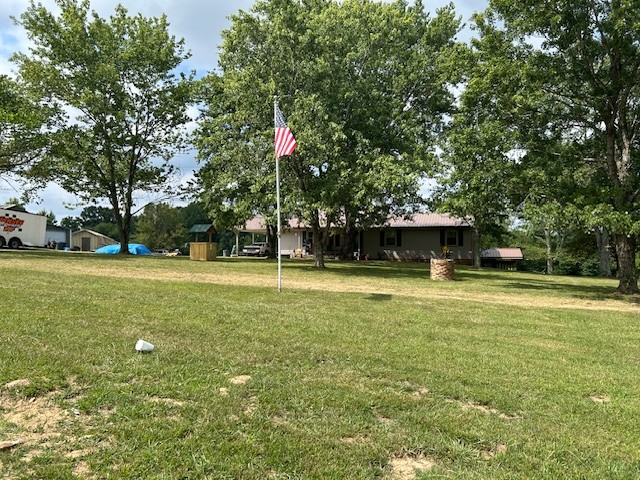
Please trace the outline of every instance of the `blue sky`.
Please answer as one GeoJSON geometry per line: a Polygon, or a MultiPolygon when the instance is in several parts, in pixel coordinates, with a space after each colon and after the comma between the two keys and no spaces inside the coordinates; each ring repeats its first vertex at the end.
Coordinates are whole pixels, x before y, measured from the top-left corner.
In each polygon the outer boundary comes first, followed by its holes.
{"type": "MultiPolygon", "coordinates": [[[[104,17],[110,16],[118,2],[123,4],[131,14],[140,13],[145,16],[167,15],[172,33],[185,39],[186,45],[193,55],[184,66],[188,70],[195,70],[199,76],[217,67],[217,53],[222,31],[231,25],[228,17],[241,9],[248,10],[254,2],[253,0],[109,0],[91,0],[91,7],[104,17]]],[[[28,6],[28,0],[0,0],[0,74],[12,74],[14,67],[8,59],[15,51],[26,51],[29,45],[27,37],[20,27],[15,26],[11,20],[11,16],[18,17],[28,6]]],[[[55,185],[51,184],[40,193],[41,201],[27,205],[30,211],[38,211],[42,209],[53,211],[58,221],[66,216],[77,216],[83,207],[68,209],[64,205],[78,202],[74,197],[55,185]]],[[[486,5],[486,0],[473,1],[469,0],[455,2],[457,13],[466,23],[473,12],[483,9],[486,5]]],[[[197,166],[193,154],[187,154],[174,159],[174,163],[180,168],[184,178],[190,177],[197,166]]],[[[7,202],[10,197],[19,197],[21,193],[15,183],[0,178],[0,204],[7,202]]],[[[438,0],[433,2],[425,1],[425,6],[434,13],[437,8],[448,4],[448,0],[438,0]]],[[[55,12],[55,2],[51,0],[38,0],[47,8],[55,12]]],[[[152,198],[140,198],[140,204],[148,203],[152,198]]],[[[469,33],[464,31],[459,38],[463,40],[469,33]]]]}

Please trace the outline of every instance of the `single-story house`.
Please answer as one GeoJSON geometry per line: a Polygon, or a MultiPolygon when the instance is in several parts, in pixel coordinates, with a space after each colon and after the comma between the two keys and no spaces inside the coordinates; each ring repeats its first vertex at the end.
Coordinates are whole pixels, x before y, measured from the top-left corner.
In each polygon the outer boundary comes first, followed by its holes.
{"type": "MultiPolygon", "coordinates": [[[[355,258],[410,260],[425,260],[441,257],[444,247],[449,251],[448,256],[459,263],[473,264],[473,251],[472,220],[453,217],[449,214],[431,213],[415,213],[408,219],[395,217],[388,220],[386,225],[362,230],[357,238],[357,251],[353,252],[355,258]]],[[[311,228],[295,218],[283,222],[281,241],[281,255],[286,256],[313,254],[313,233],[311,228]]],[[[263,217],[257,216],[246,222],[244,226],[237,228],[237,232],[244,232],[265,235],[268,231],[263,217]]],[[[337,227],[332,230],[328,254],[338,251],[342,240],[341,228],[337,227]]]]}
{"type": "Polygon", "coordinates": [[[72,249],[79,249],[82,251],[94,251],[103,246],[117,244],[120,243],[112,238],[95,231],[87,229],[82,229],[72,233],[71,246],[72,249]]]}
{"type": "Polygon", "coordinates": [[[496,268],[506,270],[517,270],[518,265],[524,258],[522,250],[519,248],[490,248],[481,252],[481,265],[484,267],[496,268]]]}

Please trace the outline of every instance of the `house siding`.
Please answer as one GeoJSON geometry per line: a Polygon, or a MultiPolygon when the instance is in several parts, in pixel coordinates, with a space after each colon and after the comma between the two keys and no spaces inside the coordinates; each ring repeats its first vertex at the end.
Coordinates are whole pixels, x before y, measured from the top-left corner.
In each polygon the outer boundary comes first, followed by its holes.
{"type": "MultiPolygon", "coordinates": [[[[420,228],[403,228],[401,236],[401,246],[380,246],[380,230],[368,230],[363,233],[363,244],[361,248],[361,255],[367,255],[373,259],[417,260],[422,259],[439,258],[442,252],[441,239],[441,230],[437,228],[430,229],[420,228]]],[[[462,232],[463,245],[449,246],[450,258],[462,263],[469,263],[473,261],[470,229],[464,228],[462,232]]]]}

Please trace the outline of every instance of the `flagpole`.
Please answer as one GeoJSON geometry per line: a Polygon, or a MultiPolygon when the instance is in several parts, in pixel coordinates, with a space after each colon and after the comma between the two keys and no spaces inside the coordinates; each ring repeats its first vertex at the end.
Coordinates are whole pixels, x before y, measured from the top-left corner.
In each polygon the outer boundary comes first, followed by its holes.
{"type": "MultiPolygon", "coordinates": [[[[277,249],[278,271],[278,292],[281,292],[282,288],[281,267],[281,222],[280,199],[280,184],[279,161],[279,157],[276,151],[276,186],[277,208],[277,249]]],[[[274,125],[276,122],[277,100],[277,96],[274,96],[274,125]]]]}

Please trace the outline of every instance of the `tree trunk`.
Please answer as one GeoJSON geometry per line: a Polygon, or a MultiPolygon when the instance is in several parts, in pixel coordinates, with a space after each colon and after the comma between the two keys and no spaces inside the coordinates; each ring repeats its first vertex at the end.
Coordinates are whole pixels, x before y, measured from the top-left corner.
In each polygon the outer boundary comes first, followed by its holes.
{"type": "Polygon", "coordinates": [[[479,233],[478,228],[474,226],[472,230],[472,240],[473,258],[474,266],[479,269],[481,266],[481,258],[480,241],[480,237],[479,233]]]}
{"type": "Polygon", "coordinates": [[[636,251],[636,240],[634,236],[621,235],[619,234],[614,236],[615,243],[619,266],[618,274],[619,280],[618,291],[624,294],[635,294],[639,293],[638,284],[638,278],[635,261],[636,251]]]}
{"type": "Polygon", "coordinates": [[[550,228],[545,228],[544,230],[546,249],[546,266],[547,274],[553,275],[554,271],[553,259],[552,250],[552,237],[550,228]]]}
{"type": "Polygon", "coordinates": [[[278,243],[277,226],[267,225],[267,236],[266,240],[270,247],[269,252],[269,258],[277,258],[278,252],[278,243]]]}
{"type": "Polygon", "coordinates": [[[119,232],[120,236],[120,255],[129,255],[130,253],[128,247],[131,232],[130,224],[131,226],[131,216],[130,212],[125,212],[124,215],[120,213],[119,209],[113,205],[112,201],[112,207],[114,211],[114,215],[116,222],[116,226],[119,232]]]}
{"type": "Polygon", "coordinates": [[[353,254],[357,248],[357,236],[358,232],[355,230],[348,220],[345,225],[344,232],[344,236],[342,246],[342,254],[341,256],[343,260],[353,260],[353,254]]]}
{"type": "Polygon", "coordinates": [[[603,227],[596,227],[594,230],[598,251],[599,257],[599,275],[603,277],[611,277],[612,273],[610,255],[610,241],[607,229],[603,227]]]}
{"type": "Polygon", "coordinates": [[[314,265],[318,268],[325,268],[324,257],[326,249],[326,239],[322,228],[320,226],[319,215],[314,213],[312,221],[313,243],[313,249],[315,256],[315,261],[314,265]]]}

